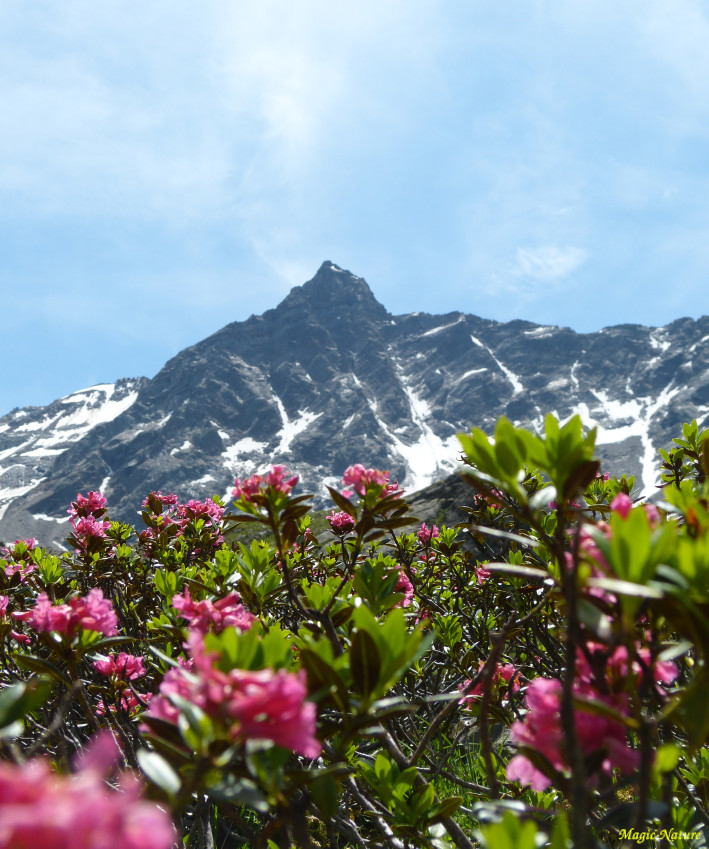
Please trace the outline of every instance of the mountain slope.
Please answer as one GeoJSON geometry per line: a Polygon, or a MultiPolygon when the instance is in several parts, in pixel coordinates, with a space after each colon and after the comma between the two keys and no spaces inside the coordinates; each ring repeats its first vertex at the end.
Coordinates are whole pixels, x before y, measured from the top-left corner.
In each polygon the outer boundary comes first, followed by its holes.
{"type": "Polygon", "coordinates": [[[637,473],[639,487],[646,496],[654,492],[656,449],[667,445],[684,420],[706,420],[709,413],[709,318],[682,319],[658,330],[629,324],[587,334],[520,321],[498,323],[460,312],[439,316],[419,313],[393,317],[378,303],[364,280],[326,261],[312,280],[296,288],[274,309],[229,326],[175,356],[152,380],[143,378],[82,391],[45,407],[14,411],[0,419],[0,539],[30,536],[57,545],[66,534],[65,511],[78,490],[101,489],[109,500],[111,516],[132,521],[145,494],[152,489],[172,490],[185,498],[229,493],[235,476],[243,477],[279,461],[301,474],[302,489],[322,494],[324,482],[336,485],[345,467],[356,462],[387,469],[411,492],[445,476],[457,467],[457,433],[474,425],[490,430],[500,414],[537,428],[548,410],[564,418],[578,411],[589,426],[597,425],[599,450],[609,471],[637,473]],[[74,409],[76,429],[67,428],[58,411],[74,409]],[[91,421],[91,427],[78,424],[82,415],[91,421]]]}

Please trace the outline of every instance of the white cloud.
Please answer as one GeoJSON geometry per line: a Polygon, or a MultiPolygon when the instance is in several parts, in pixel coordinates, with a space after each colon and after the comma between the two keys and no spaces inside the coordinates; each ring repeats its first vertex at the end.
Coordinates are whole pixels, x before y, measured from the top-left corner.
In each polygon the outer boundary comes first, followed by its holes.
{"type": "Polygon", "coordinates": [[[552,245],[546,245],[535,248],[518,248],[516,255],[516,263],[515,274],[531,281],[547,282],[554,282],[559,281],[567,277],[583,264],[587,258],[587,253],[582,249],[571,246],[560,247],[552,245]]]}
{"type": "Polygon", "coordinates": [[[535,280],[549,282],[561,279],[568,276],[587,260],[588,255],[583,249],[569,246],[561,248],[554,245],[544,245],[538,248],[517,248],[517,274],[535,280]]]}

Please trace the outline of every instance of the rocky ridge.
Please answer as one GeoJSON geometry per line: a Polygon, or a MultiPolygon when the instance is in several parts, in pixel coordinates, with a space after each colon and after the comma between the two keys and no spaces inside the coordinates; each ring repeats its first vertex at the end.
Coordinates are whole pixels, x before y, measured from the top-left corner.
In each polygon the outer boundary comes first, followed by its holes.
{"type": "Polygon", "coordinates": [[[586,425],[598,427],[598,450],[608,471],[636,473],[638,491],[647,496],[655,493],[657,448],[666,447],[687,419],[709,419],[709,317],[681,319],[659,329],[626,324],[588,334],[522,321],[496,322],[465,313],[392,315],[377,301],[364,280],[327,261],[310,281],[294,288],[277,307],[226,327],[171,359],[155,377],[124,380],[83,390],[46,406],[17,409],[0,418],[0,540],[34,536],[44,544],[60,546],[67,533],[66,509],[78,491],[101,490],[108,498],[111,516],[133,522],[143,497],[151,490],[175,491],[183,499],[229,494],[234,480],[282,461],[301,476],[301,491],[313,491],[324,505],[324,484],[337,485],[344,468],[356,462],[387,469],[411,493],[447,476],[459,466],[456,433],[477,426],[490,431],[499,416],[538,429],[549,410],[563,419],[579,412],[586,425]]]}

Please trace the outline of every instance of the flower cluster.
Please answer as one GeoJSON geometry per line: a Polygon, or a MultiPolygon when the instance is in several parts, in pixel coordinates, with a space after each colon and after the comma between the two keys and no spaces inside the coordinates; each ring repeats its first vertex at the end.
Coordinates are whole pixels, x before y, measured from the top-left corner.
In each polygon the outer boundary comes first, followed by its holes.
{"type": "MultiPolygon", "coordinates": [[[[512,664],[497,664],[492,676],[491,691],[493,696],[502,694],[504,702],[510,693],[514,693],[520,691],[520,674],[512,664]]],[[[465,695],[460,699],[459,704],[467,707],[475,703],[483,695],[484,683],[481,673],[485,665],[485,661],[480,660],[478,668],[478,673],[480,680],[471,688],[471,679],[467,679],[458,689],[465,695]]]]}
{"type": "Polygon", "coordinates": [[[576,660],[576,679],[584,685],[613,694],[623,694],[626,688],[628,675],[632,677],[633,687],[640,687],[644,678],[649,677],[655,685],[672,683],[678,677],[678,670],[675,662],[653,659],[649,648],[635,644],[634,649],[634,657],[630,664],[628,649],[624,646],[619,646],[611,651],[600,643],[588,642],[585,647],[585,651],[578,650],[576,660]]]}
{"type": "MultiPolygon", "coordinates": [[[[510,736],[513,742],[532,748],[541,753],[555,770],[564,773],[568,767],[565,761],[561,720],[561,682],[555,679],[537,678],[532,681],[526,690],[526,702],[528,713],[523,721],[514,722],[510,729],[510,736]]],[[[615,767],[626,773],[636,769],[639,763],[639,754],[628,746],[625,728],[622,723],[609,717],[586,711],[579,707],[574,712],[577,737],[580,749],[585,756],[600,751],[603,756],[601,770],[609,774],[615,767]]],[[[515,755],[507,765],[507,778],[531,786],[534,791],[542,791],[551,785],[552,780],[524,755],[515,755]]],[[[573,689],[575,696],[587,695],[606,702],[610,702],[579,682],[575,682],[573,689]]]]}
{"type": "Polygon", "coordinates": [[[244,480],[236,479],[232,495],[237,500],[242,499],[247,502],[252,502],[256,494],[263,494],[265,490],[270,490],[275,493],[288,496],[300,478],[296,475],[286,479],[286,467],[282,465],[271,465],[271,471],[264,476],[256,474],[244,480]]]}
{"type": "Polygon", "coordinates": [[[105,539],[111,522],[103,518],[106,513],[106,499],[101,493],[90,491],[85,498],[80,492],[68,511],[76,540],[75,545],[81,550],[85,551],[91,548],[93,541],[105,539]]]}
{"type": "MultiPolygon", "coordinates": [[[[624,520],[628,518],[633,507],[633,501],[627,493],[619,492],[610,503],[611,510],[616,513],[624,520]]],[[[656,506],[650,503],[646,503],[642,505],[651,525],[655,526],[660,519],[660,515],[656,506]]]]}
{"type": "MultiPolygon", "coordinates": [[[[627,687],[629,675],[634,686],[638,686],[643,675],[650,674],[656,683],[670,683],[677,677],[678,671],[674,663],[668,661],[651,663],[650,649],[636,647],[636,659],[630,663],[626,646],[620,646],[610,651],[600,644],[590,643],[577,651],[576,674],[572,687],[576,703],[575,722],[579,745],[584,755],[602,752],[601,770],[609,774],[615,767],[627,773],[638,767],[639,753],[628,746],[624,724],[618,720],[584,707],[584,700],[606,704],[614,712],[623,716],[628,713],[627,687]]],[[[527,715],[523,721],[513,723],[510,730],[511,740],[539,751],[557,771],[562,772],[568,768],[563,756],[561,717],[561,681],[537,677],[526,690],[527,715]]],[[[551,780],[524,755],[516,755],[507,767],[507,778],[531,785],[534,790],[540,791],[551,785],[551,780]]]]}
{"type": "MultiPolygon", "coordinates": [[[[122,713],[132,717],[141,711],[145,706],[139,700],[134,691],[127,687],[114,694],[114,703],[108,703],[102,698],[98,699],[95,708],[96,714],[100,716],[105,716],[108,710],[113,714],[122,713]]],[[[140,695],[142,702],[149,702],[152,698],[154,694],[148,693],[140,695]]]]}
{"type": "Polygon", "coordinates": [[[98,632],[108,636],[113,636],[117,634],[118,619],[110,600],[104,598],[102,590],[94,587],[85,597],[75,597],[64,603],[53,605],[46,593],[41,593],[37,598],[33,610],[12,614],[16,619],[25,622],[34,630],[40,632],[55,632],[72,637],[80,630],[86,630],[98,632]]]}
{"type": "Polygon", "coordinates": [[[162,513],[164,509],[179,505],[179,500],[178,496],[170,492],[164,494],[158,490],[150,493],[142,502],[142,507],[153,509],[158,513],[162,513]]]}
{"type": "Polygon", "coordinates": [[[79,765],[78,771],[72,776],[55,775],[45,760],[31,760],[19,766],[0,762],[0,849],[124,849],[169,849],[175,844],[176,834],[168,815],[155,804],[142,800],[140,784],[129,772],[120,777],[120,792],[109,789],[104,779],[119,754],[111,735],[101,735],[79,765]]]}
{"type": "Polygon", "coordinates": [[[397,606],[404,607],[408,607],[412,604],[414,596],[414,587],[406,573],[402,568],[399,572],[397,583],[395,587],[395,592],[404,594],[404,598],[399,602],[397,606]]]}
{"type": "Polygon", "coordinates": [[[202,634],[190,632],[188,643],[192,657],[191,672],[181,668],[173,668],[166,673],[161,683],[159,695],[151,701],[149,715],[175,723],[179,713],[168,697],[173,694],[186,698],[227,729],[230,737],[235,740],[267,740],[307,757],[315,758],[321,753],[321,745],[315,736],[316,708],[314,703],[306,701],[307,691],[304,671],[297,674],[268,668],[256,671],[236,669],[225,672],[216,667],[219,654],[206,652],[202,634]]]}
{"type": "Polygon", "coordinates": [[[417,533],[417,537],[422,545],[428,545],[431,539],[439,537],[440,533],[439,529],[435,524],[430,528],[424,523],[421,524],[417,533]]]}
{"type": "Polygon", "coordinates": [[[188,622],[191,629],[204,634],[211,629],[219,633],[227,627],[234,627],[240,631],[248,630],[256,619],[240,602],[240,597],[236,592],[232,592],[223,598],[216,601],[207,600],[196,601],[191,598],[189,588],[185,588],[183,595],[175,594],[172,599],[172,604],[188,622]]]}
{"type": "Polygon", "coordinates": [[[326,518],[333,532],[338,535],[343,535],[352,530],[355,524],[355,519],[345,511],[337,512],[333,510],[326,518]]]}
{"type": "Polygon", "coordinates": [[[91,516],[97,518],[106,514],[106,499],[100,492],[90,491],[86,497],[78,492],[76,502],[72,502],[68,512],[72,521],[91,516]]]}
{"type": "Polygon", "coordinates": [[[148,527],[139,534],[140,542],[149,550],[154,547],[156,541],[161,535],[170,540],[185,539],[191,526],[201,519],[208,533],[199,533],[199,541],[196,545],[196,553],[209,555],[223,543],[222,524],[225,509],[215,498],[208,498],[203,501],[190,500],[185,504],[181,504],[177,496],[171,493],[164,494],[160,491],[150,493],[143,503],[143,518],[148,527]]]}
{"type": "Polygon", "coordinates": [[[144,657],[131,655],[121,651],[117,656],[111,655],[104,659],[99,659],[93,663],[93,667],[102,674],[108,677],[114,676],[124,680],[134,680],[145,675],[146,671],[144,667],[144,657]]]}
{"type": "MultiPolygon", "coordinates": [[[[364,498],[369,490],[373,489],[379,494],[388,495],[403,494],[396,483],[389,484],[389,472],[365,467],[359,463],[346,468],[342,478],[343,483],[346,488],[351,487],[360,497],[364,498]]],[[[353,493],[346,489],[341,493],[347,497],[351,497],[353,493]]]]}
{"type": "Polygon", "coordinates": [[[491,508],[497,510],[502,506],[504,494],[499,488],[493,488],[487,493],[480,493],[474,496],[472,500],[472,505],[476,510],[491,509],[491,508]]]}

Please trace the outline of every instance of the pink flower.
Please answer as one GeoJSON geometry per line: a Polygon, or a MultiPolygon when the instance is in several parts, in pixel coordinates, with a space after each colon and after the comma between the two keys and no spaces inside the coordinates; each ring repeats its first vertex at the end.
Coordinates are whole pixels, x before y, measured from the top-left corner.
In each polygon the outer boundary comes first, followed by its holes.
{"type": "Polygon", "coordinates": [[[511,781],[517,781],[523,785],[529,785],[535,792],[542,792],[550,786],[551,782],[545,774],[536,768],[528,758],[522,755],[516,755],[509,762],[506,769],[506,777],[511,781]]]}
{"type": "Polygon", "coordinates": [[[230,673],[230,682],[233,687],[233,694],[227,708],[229,715],[238,722],[236,736],[245,739],[267,739],[284,748],[290,749],[310,758],[315,758],[320,754],[322,746],[315,736],[316,707],[314,703],[306,701],[307,693],[305,674],[302,670],[296,675],[280,670],[266,669],[254,672],[234,670],[230,673]]]}
{"type": "Polygon", "coordinates": [[[18,539],[12,547],[7,546],[3,548],[5,554],[10,557],[22,557],[28,552],[33,550],[37,544],[37,540],[34,538],[21,539],[23,540],[18,539]]]}
{"type": "Polygon", "coordinates": [[[68,511],[73,520],[84,517],[92,516],[99,517],[105,513],[106,499],[101,493],[90,491],[86,497],[79,493],[76,500],[68,511]]]}
{"type": "Polygon", "coordinates": [[[185,661],[180,660],[180,667],[172,667],[164,675],[159,688],[159,695],[151,699],[149,715],[177,725],[180,712],[169,699],[169,695],[177,695],[191,701],[201,708],[205,706],[205,697],[197,690],[196,679],[184,674],[183,670],[189,672],[193,666],[193,660],[185,661]]]}
{"type": "MultiPolygon", "coordinates": [[[[142,710],[143,706],[134,693],[130,688],[124,688],[120,694],[116,704],[110,704],[107,706],[103,699],[99,699],[96,705],[96,713],[101,716],[105,716],[108,709],[112,714],[119,713],[124,713],[133,716],[142,710]]],[[[145,702],[149,702],[153,695],[149,693],[141,696],[141,699],[145,702]]]]}
{"type": "Polygon", "coordinates": [[[476,581],[478,585],[483,584],[486,580],[490,578],[491,572],[483,567],[478,565],[476,568],[476,581]]]}
{"type": "MultiPolygon", "coordinates": [[[[473,506],[477,509],[495,508],[496,509],[502,506],[503,492],[496,488],[492,488],[489,495],[482,493],[480,493],[473,498],[473,506]]],[[[552,509],[552,503],[555,509],[557,503],[553,502],[548,505],[552,509]]]]}
{"type": "Polygon", "coordinates": [[[661,517],[659,511],[655,505],[650,503],[645,503],[643,506],[649,521],[652,528],[659,523],[661,517]]]}
{"type": "Polygon", "coordinates": [[[161,682],[159,695],[151,701],[149,715],[175,723],[180,713],[168,699],[168,695],[175,693],[197,705],[216,721],[221,723],[233,740],[259,739],[268,740],[307,757],[318,757],[322,747],[315,736],[316,706],[308,701],[304,672],[295,674],[280,670],[265,669],[257,671],[233,669],[225,673],[214,664],[220,659],[218,653],[206,651],[202,634],[191,630],[188,640],[194,666],[189,674],[176,667],[168,671],[161,682]]]}
{"type": "Polygon", "coordinates": [[[31,640],[29,636],[19,632],[13,630],[10,633],[11,638],[17,642],[24,645],[31,643],[31,640]]]}
{"type": "Polygon", "coordinates": [[[298,475],[285,479],[286,467],[282,465],[272,465],[271,470],[265,477],[255,474],[243,481],[236,479],[232,495],[236,500],[242,498],[247,502],[252,502],[256,495],[265,495],[264,487],[273,494],[288,495],[297,483],[299,479],[298,475]]]}
{"type": "Polygon", "coordinates": [[[235,486],[232,492],[233,498],[237,500],[241,498],[248,502],[252,501],[253,496],[259,492],[263,479],[260,475],[255,474],[242,482],[238,477],[235,481],[235,486]]]}
{"type": "Polygon", "coordinates": [[[7,577],[12,577],[14,574],[19,573],[21,582],[24,583],[28,575],[36,570],[36,565],[32,558],[32,552],[36,546],[37,540],[32,538],[22,540],[18,539],[13,546],[3,548],[4,553],[11,562],[7,563],[4,568],[7,577]]]}
{"type": "Polygon", "coordinates": [[[72,520],[75,534],[83,544],[85,546],[91,538],[101,539],[106,538],[106,533],[110,527],[110,521],[101,521],[92,516],[87,516],[81,518],[72,520]]]}
{"type": "Polygon", "coordinates": [[[272,465],[271,470],[265,477],[265,482],[266,486],[271,487],[284,494],[289,494],[299,480],[299,476],[295,475],[288,479],[285,479],[286,469],[285,465],[272,465]]]}
{"type": "Polygon", "coordinates": [[[429,530],[425,523],[421,523],[420,527],[417,533],[418,538],[423,545],[429,544],[431,538],[437,538],[440,534],[439,528],[434,524],[429,530]]]}
{"type": "MultiPolygon", "coordinates": [[[[628,649],[624,646],[618,646],[611,653],[603,644],[590,642],[586,647],[593,665],[589,665],[586,653],[578,649],[576,661],[576,675],[578,682],[613,694],[626,692],[626,679],[629,673],[628,662],[628,649]]],[[[652,659],[650,649],[636,644],[635,650],[637,658],[633,660],[630,671],[634,686],[640,686],[643,676],[649,671],[655,683],[672,683],[679,674],[677,667],[672,661],[661,661],[657,660],[651,665],[652,659]]]]}
{"type": "Polygon", "coordinates": [[[134,680],[146,674],[143,661],[145,657],[131,655],[121,652],[117,656],[111,655],[103,660],[98,660],[93,663],[93,667],[99,672],[108,677],[114,675],[125,680],[134,680]]]}
{"type": "Polygon", "coordinates": [[[627,519],[632,509],[632,501],[626,493],[620,492],[615,497],[610,504],[611,510],[617,513],[623,519],[627,519]]]}
{"type": "Polygon", "coordinates": [[[110,736],[99,735],[87,755],[78,762],[78,772],[71,776],[54,775],[46,761],[35,759],[18,766],[5,762],[0,763],[0,849],[121,849],[169,849],[175,844],[176,834],[168,815],[155,804],[140,799],[140,784],[128,772],[121,775],[119,792],[109,789],[104,780],[106,774],[112,767],[119,753],[110,736]]]}
{"type": "MultiPolygon", "coordinates": [[[[503,693],[503,701],[507,699],[508,692],[517,693],[520,689],[520,676],[512,664],[498,664],[492,675],[492,682],[491,693],[494,699],[496,694],[503,693]]],[[[483,695],[484,683],[482,679],[471,689],[467,689],[472,681],[469,679],[459,686],[459,690],[465,694],[458,704],[467,705],[476,701],[483,695]]],[[[482,670],[486,661],[480,660],[478,667],[478,675],[482,670]]]]}
{"type": "MultiPolygon", "coordinates": [[[[510,737],[515,742],[537,750],[547,759],[553,768],[560,772],[567,771],[563,750],[560,712],[562,686],[560,681],[541,678],[537,678],[527,687],[526,700],[528,711],[523,721],[514,722],[510,729],[510,737]]],[[[617,710],[625,708],[622,701],[604,696],[582,681],[575,681],[573,687],[578,706],[574,712],[576,731],[579,744],[584,756],[601,751],[604,755],[600,769],[609,774],[615,767],[625,772],[635,769],[639,761],[638,753],[628,747],[624,725],[613,719],[583,710],[582,700],[584,696],[607,704],[617,710]]],[[[553,781],[522,755],[518,755],[510,761],[507,770],[507,778],[531,785],[537,792],[546,789],[553,781]]]]}
{"type": "Polygon", "coordinates": [[[161,512],[166,506],[176,506],[178,503],[178,496],[171,493],[164,494],[160,491],[154,491],[147,496],[142,503],[143,508],[148,508],[152,499],[159,501],[158,511],[161,512]]]}
{"type": "Polygon", "coordinates": [[[102,590],[94,588],[86,597],[71,598],[68,603],[53,606],[46,593],[41,593],[37,598],[33,610],[12,614],[16,619],[27,622],[35,631],[48,632],[55,631],[72,637],[79,629],[95,631],[111,637],[117,634],[118,620],[110,600],[104,599],[102,590]]]}
{"type": "Polygon", "coordinates": [[[85,630],[97,631],[107,636],[117,635],[118,618],[109,599],[105,599],[101,589],[93,588],[85,598],[71,599],[70,604],[75,602],[80,626],[85,630]]]}
{"type": "Polygon", "coordinates": [[[352,530],[355,524],[355,519],[344,511],[338,512],[333,511],[326,517],[334,534],[343,535],[352,530]]]}
{"type": "Polygon", "coordinates": [[[218,524],[222,519],[225,508],[210,498],[202,502],[192,500],[188,501],[186,505],[179,505],[178,510],[178,515],[182,518],[192,519],[201,518],[206,518],[211,519],[213,523],[218,524]]]}
{"type": "MultiPolygon", "coordinates": [[[[585,526],[582,526],[579,534],[579,551],[582,557],[591,564],[591,573],[593,577],[600,577],[612,574],[611,568],[602,554],[594,538],[585,526]]],[[[601,531],[606,538],[610,539],[611,535],[611,530],[609,525],[604,522],[599,522],[596,526],[597,530],[601,531]]],[[[573,562],[573,557],[570,552],[566,552],[566,563],[568,568],[571,569],[573,562]]]]}
{"type": "Polygon", "coordinates": [[[0,618],[5,618],[9,602],[9,597],[4,595],[0,595],[0,618]]]}
{"type": "Polygon", "coordinates": [[[405,571],[403,569],[399,571],[399,575],[395,590],[395,591],[404,593],[404,598],[399,602],[397,606],[402,607],[409,607],[412,603],[414,596],[414,588],[405,571]]]}
{"type": "Polygon", "coordinates": [[[201,633],[206,633],[211,627],[219,633],[227,627],[234,627],[241,631],[248,630],[256,619],[240,602],[240,596],[235,592],[231,592],[225,597],[214,602],[209,600],[195,601],[190,596],[189,588],[186,587],[183,595],[175,594],[172,599],[172,604],[189,623],[191,628],[201,633]]]}
{"type": "Polygon", "coordinates": [[[377,487],[381,490],[387,487],[389,479],[389,472],[372,469],[366,469],[360,463],[347,468],[342,478],[343,484],[347,487],[351,486],[357,494],[364,498],[369,487],[377,487]]]}
{"type": "Polygon", "coordinates": [[[12,613],[15,619],[22,621],[26,621],[33,630],[48,633],[54,631],[63,634],[73,633],[77,629],[78,622],[75,611],[69,604],[52,605],[47,593],[41,593],[36,599],[34,609],[30,611],[12,613]]]}

